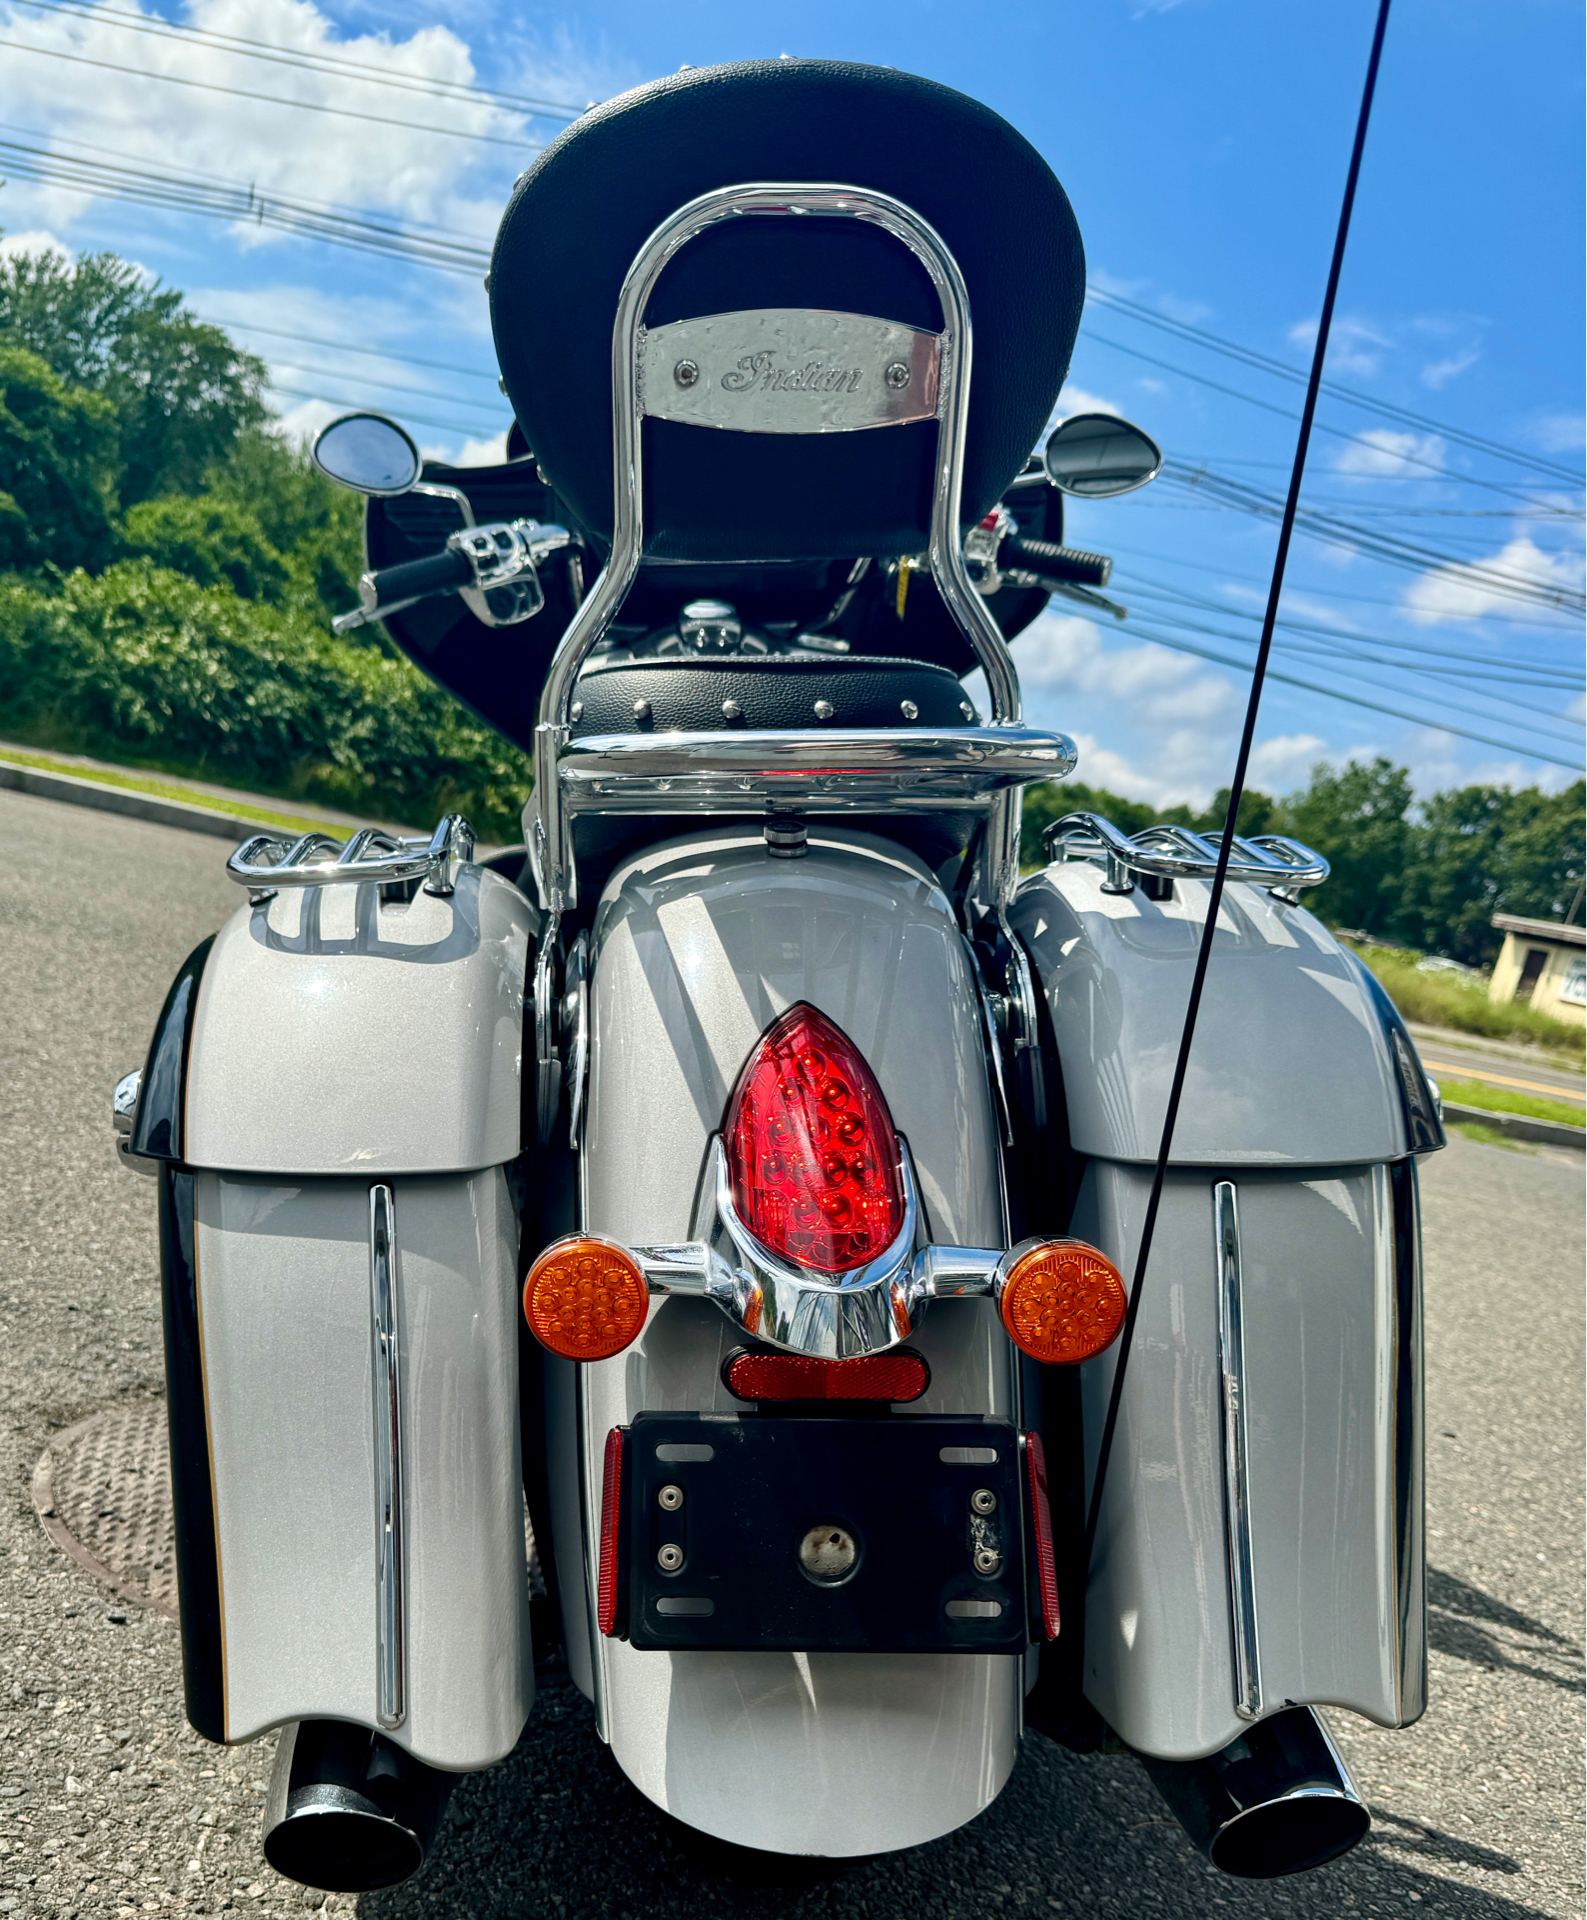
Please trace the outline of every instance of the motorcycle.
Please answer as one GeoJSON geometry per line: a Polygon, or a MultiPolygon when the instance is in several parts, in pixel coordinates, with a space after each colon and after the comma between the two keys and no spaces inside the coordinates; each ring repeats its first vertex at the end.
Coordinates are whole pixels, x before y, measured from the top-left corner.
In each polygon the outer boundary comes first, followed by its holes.
{"type": "Polygon", "coordinates": [[[1090,812],[1056,821],[1041,871],[1020,874],[1020,790],[1073,771],[1070,739],[1024,723],[1010,641],[1057,595],[1105,610],[1110,561],[1063,544],[1064,497],[1102,499],[1150,481],[1162,457],[1146,433],[1106,414],[1052,421],[1084,301],[1082,240],[1060,183],[1018,132],[965,96],[893,70],[786,59],[685,71],[586,112],[517,182],[486,281],[513,436],[498,467],[446,468],[381,415],[346,415],[318,437],[320,468],[367,496],[368,571],[344,630],[370,622],[534,760],[522,845],[481,858],[461,816],[422,835],[253,836],[227,862],[247,901],[177,974],[142,1070],[116,1090],[116,1128],[128,1164],[157,1174],[186,1711],[212,1741],[280,1734],[262,1845],[279,1871],[323,1889],[394,1885],[431,1852],[451,1784],[508,1756],[532,1713],[536,1661],[561,1660],[634,1786],[691,1828],[761,1851],[841,1857],[914,1847],[973,1820],[1009,1779],[1024,1731],[1139,1754],[1193,1841],[1233,1875],[1282,1875],[1340,1855],[1370,1824],[1317,1706],[1405,1726],[1425,1700],[1418,1155],[1443,1144],[1434,1092],[1382,990],[1298,900],[1327,862],[1283,837],[1236,838],[1106,1482],[1097,1452],[1217,844],[1180,827],[1129,835],[1090,812]]]}

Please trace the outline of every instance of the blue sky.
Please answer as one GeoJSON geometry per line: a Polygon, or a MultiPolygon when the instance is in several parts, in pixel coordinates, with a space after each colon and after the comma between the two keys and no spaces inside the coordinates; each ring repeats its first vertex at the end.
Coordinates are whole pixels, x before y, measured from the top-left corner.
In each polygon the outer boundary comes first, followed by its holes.
{"type": "MultiPolygon", "coordinates": [[[[1093,293],[1061,412],[1102,405],[1135,417],[1165,445],[1172,474],[1130,500],[1071,507],[1069,539],[1117,556],[1113,589],[1129,621],[1052,612],[1016,646],[1031,718],[1065,727],[1082,743],[1081,777],[1156,801],[1201,800],[1228,778],[1276,525],[1258,499],[1283,492],[1301,389],[1228,353],[1228,344],[1303,370],[1321,294],[1374,11],[1366,0],[1004,0],[997,8],[820,0],[772,13],[712,0],[504,8],[485,0],[163,0],[0,0],[0,218],[9,246],[113,247],[178,287],[270,361],[288,429],[304,431],[348,404],[383,404],[449,457],[487,457],[504,424],[474,247],[487,245],[514,176],[567,115],[534,116],[522,99],[579,106],[683,65],[786,52],[900,65],[973,93],[1012,120],[1046,156],[1071,194],[1086,241],[1093,293]],[[455,271],[304,237],[320,208],[465,249],[455,271]],[[122,197],[130,173],[180,208],[122,197]]],[[[1303,782],[1314,761],[1385,752],[1428,790],[1479,778],[1558,786],[1582,751],[1582,18],[1577,0],[1396,0],[1328,372],[1375,406],[1334,398],[1323,405],[1304,506],[1330,521],[1296,540],[1278,652],[1259,730],[1254,779],[1279,791],[1303,782]]]]}

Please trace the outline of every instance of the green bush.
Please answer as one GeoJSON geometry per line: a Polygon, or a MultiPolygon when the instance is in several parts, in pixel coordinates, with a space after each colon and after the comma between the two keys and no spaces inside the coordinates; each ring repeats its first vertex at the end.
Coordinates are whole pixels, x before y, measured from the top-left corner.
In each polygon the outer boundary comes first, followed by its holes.
{"type": "Polygon", "coordinates": [[[220,587],[205,587],[141,558],[118,563],[96,578],[79,572],[58,581],[0,573],[0,727],[14,736],[428,827],[444,810],[464,811],[484,839],[518,839],[518,813],[531,785],[530,764],[406,661],[332,635],[309,621],[220,587]]]}
{"type": "Polygon", "coordinates": [[[1496,1038],[1536,1044],[1581,1054],[1587,1044],[1587,1030],[1552,1018],[1526,1004],[1495,1002],[1488,999],[1486,979],[1473,980],[1445,971],[1420,971],[1418,953],[1381,947],[1356,948],[1383,984],[1406,1021],[1496,1038]]]}
{"type": "Polygon", "coordinates": [[[287,567],[251,511],[222,495],[200,499],[173,497],[137,504],[125,514],[124,543],[129,554],[145,556],[155,567],[174,571],[202,587],[230,587],[241,599],[280,602],[288,581],[287,567]]]}

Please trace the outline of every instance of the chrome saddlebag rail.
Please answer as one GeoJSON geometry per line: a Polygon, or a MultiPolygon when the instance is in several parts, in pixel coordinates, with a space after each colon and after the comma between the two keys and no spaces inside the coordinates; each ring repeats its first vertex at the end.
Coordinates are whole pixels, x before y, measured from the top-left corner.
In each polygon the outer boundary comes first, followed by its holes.
{"type": "Polygon", "coordinates": [[[430,836],[396,836],[375,828],[358,829],[344,843],[323,832],[312,832],[292,840],[278,834],[259,833],[246,840],[227,861],[227,876],[258,894],[286,887],[309,887],[346,882],[379,882],[392,885],[423,878],[425,892],[445,898],[454,891],[458,867],[472,858],[476,837],[463,815],[445,815],[430,836]]]}
{"type": "MultiPolygon", "coordinates": [[[[1162,879],[1211,878],[1217,869],[1219,841],[1178,825],[1159,825],[1127,837],[1109,819],[1093,813],[1078,812],[1064,817],[1045,829],[1044,844],[1051,860],[1101,857],[1108,871],[1103,891],[1126,894],[1133,889],[1136,872],[1162,879]]],[[[1235,836],[1228,880],[1265,885],[1283,900],[1293,903],[1297,889],[1322,884],[1331,872],[1327,860],[1299,842],[1281,835],[1235,836]]]]}

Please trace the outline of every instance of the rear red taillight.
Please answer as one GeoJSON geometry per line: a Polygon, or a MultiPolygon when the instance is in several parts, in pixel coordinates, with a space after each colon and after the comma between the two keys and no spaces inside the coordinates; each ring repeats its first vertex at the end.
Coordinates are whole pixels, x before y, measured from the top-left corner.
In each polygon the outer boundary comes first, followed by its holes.
{"type": "Polygon", "coordinates": [[[1025,1435],[1025,1454],[1032,1523],[1036,1585],[1043,1634],[1049,1641],[1057,1638],[1060,1631],[1060,1609],[1054,1546],[1042,1439],[1036,1432],[1025,1435]]]}
{"type": "Polygon", "coordinates": [[[597,1623],[601,1635],[611,1637],[617,1633],[619,1590],[620,1527],[623,1438],[622,1429],[615,1428],[609,1431],[606,1442],[603,1467],[597,1595],[597,1623]]]}
{"type": "Polygon", "coordinates": [[[884,1252],[902,1228],[904,1210],[894,1130],[878,1085],[857,1048],[832,1022],[806,1004],[792,1007],[763,1036],[746,1065],[729,1106],[725,1142],[736,1206],[748,1231],[771,1252],[818,1271],[836,1273],[863,1266],[884,1252]]]}
{"type": "Polygon", "coordinates": [[[762,1401],[854,1400],[900,1403],[916,1400],[924,1393],[931,1377],[921,1356],[905,1351],[838,1361],[789,1354],[740,1353],[729,1360],[725,1379],[730,1391],[740,1399],[762,1401]]]}

